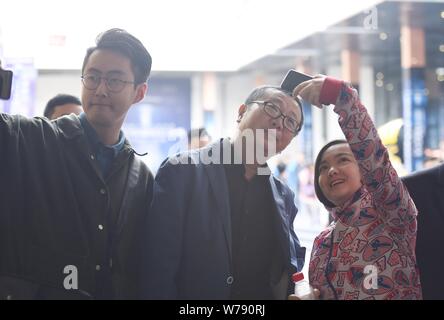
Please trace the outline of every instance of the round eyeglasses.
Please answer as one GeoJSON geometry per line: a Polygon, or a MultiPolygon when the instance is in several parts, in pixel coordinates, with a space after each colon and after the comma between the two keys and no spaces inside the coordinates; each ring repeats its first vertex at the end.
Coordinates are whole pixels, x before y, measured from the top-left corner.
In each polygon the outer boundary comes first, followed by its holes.
{"type": "Polygon", "coordinates": [[[284,115],[278,106],[269,101],[251,101],[249,104],[255,103],[263,106],[263,109],[268,116],[269,116],[273,119],[283,118],[283,121],[284,127],[292,133],[296,135],[300,129],[299,126],[298,122],[293,118],[289,116],[284,115]]]}
{"type": "Polygon", "coordinates": [[[114,92],[114,93],[122,91],[127,84],[134,84],[135,82],[123,80],[118,78],[112,78],[102,77],[98,75],[91,74],[88,74],[81,76],[82,82],[85,88],[89,90],[95,90],[99,87],[102,80],[102,78],[105,82],[107,88],[110,92],[114,92]]]}

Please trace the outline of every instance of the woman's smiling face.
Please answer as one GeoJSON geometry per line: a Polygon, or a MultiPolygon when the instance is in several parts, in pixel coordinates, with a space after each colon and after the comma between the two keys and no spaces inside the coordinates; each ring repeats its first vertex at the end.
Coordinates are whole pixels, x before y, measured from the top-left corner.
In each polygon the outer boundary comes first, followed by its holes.
{"type": "Polygon", "coordinates": [[[361,177],[358,165],[348,144],[343,143],[339,144],[333,145],[326,150],[323,155],[319,167],[319,185],[323,193],[328,200],[337,206],[340,206],[352,197],[357,190],[362,186],[361,177]]]}

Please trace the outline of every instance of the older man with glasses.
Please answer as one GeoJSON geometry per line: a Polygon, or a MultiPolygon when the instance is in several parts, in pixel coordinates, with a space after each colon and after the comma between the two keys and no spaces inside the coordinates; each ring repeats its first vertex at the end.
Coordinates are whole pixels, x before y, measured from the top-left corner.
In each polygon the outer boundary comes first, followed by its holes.
{"type": "Polygon", "coordinates": [[[232,139],[226,138],[200,149],[188,151],[165,160],[155,178],[153,199],[145,241],[149,248],[145,257],[146,297],[157,299],[286,299],[293,289],[290,276],[303,268],[306,249],[301,247],[293,229],[293,223],[297,210],[294,204],[292,191],[283,183],[271,175],[266,160],[285,149],[302,127],[302,107],[290,94],[277,87],[265,86],[254,89],[244,103],[240,105],[237,118],[238,128],[237,133],[232,139]]]}
{"type": "Polygon", "coordinates": [[[82,104],[85,112],[78,116],[72,114],[51,122],[44,118],[29,119],[0,113],[0,299],[123,299],[140,297],[140,253],[144,245],[141,240],[143,222],[147,216],[152,194],[153,176],[126,139],[121,129],[126,115],[131,106],[144,98],[147,90],[147,81],[151,68],[151,56],[138,39],[121,29],[111,29],[98,36],[96,46],[88,49],[82,66],[82,104]]]}

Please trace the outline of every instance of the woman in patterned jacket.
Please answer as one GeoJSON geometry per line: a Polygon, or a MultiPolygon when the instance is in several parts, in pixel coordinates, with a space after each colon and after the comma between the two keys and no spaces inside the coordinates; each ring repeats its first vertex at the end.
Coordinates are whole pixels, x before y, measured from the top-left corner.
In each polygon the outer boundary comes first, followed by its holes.
{"type": "Polygon", "coordinates": [[[315,164],[315,190],[318,198],[326,207],[334,220],[314,241],[309,268],[310,284],[321,291],[321,299],[421,299],[422,295],[415,253],[417,222],[417,210],[408,192],[390,162],[386,148],[383,146],[372,121],[358,97],[357,91],[344,82],[333,78],[318,76],[311,80],[303,83],[296,87],[293,94],[320,108],[324,105],[335,104],[334,111],[339,117],[339,124],[347,140],[335,140],[324,146],[318,154],[315,164]]]}

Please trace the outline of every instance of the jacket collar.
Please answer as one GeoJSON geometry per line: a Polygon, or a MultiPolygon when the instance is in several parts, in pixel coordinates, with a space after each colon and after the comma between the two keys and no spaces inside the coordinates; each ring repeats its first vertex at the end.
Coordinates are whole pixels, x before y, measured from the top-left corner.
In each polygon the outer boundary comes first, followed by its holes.
{"type": "Polygon", "coordinates": [[[101,142],[99,137],[96,131],[93,127],[88,121],[85,113],[81,113],[78,118],[79,118],[80,122],[85,133],[94,151],[98,153],[107,154],[102,150],[110,150],[112,153],[112,157],[115,158],[123,148],[125,144],[125,137],[121,129],[120,131],[118,141],[115,145],[105,145],[101,142]]]}
{"type": "MultiPolygon", "coordinates": [[[[67,139],[71,140],[79,136],[86,135],[86,132],[83,127],[79,116],[73,114],[69,114],[71,115],[64,116],[53,121],[56,125],[61,134],[67,139]]],[[[131,146],[129,142],[121,131],[120,139],[118,143],[119,147],[119,150],[129,150],[136,153],[131,146]],[[123,144],[123,146],[119,145],[123,144]]],[[[147,155],[145,154],[137,154],[141,156],[147,155]]]]}
{"type": "Polygon", "coordinates": [[[199,157],[195,160],[199,161],[203,161],[210,164],[204,165],[204,167],[216,200],[217,207],[217,211],[219,214],[222,222],[230,259],[232,256],[232,243],[231,220],[228,185],[226,180],[224,167],[223,164],[223,157],[224,151],[228,151],[228,148],[231,148],[231,142],[227,139],[220,139],[219,141],[199,150],[199,157]],[[214,159],[213,157],[219,156],[219,163],[213,163],[209,162],[210,159],[214,159]],[[219,152],[219,155],[213,155],[213,152],[219,152]]]}

